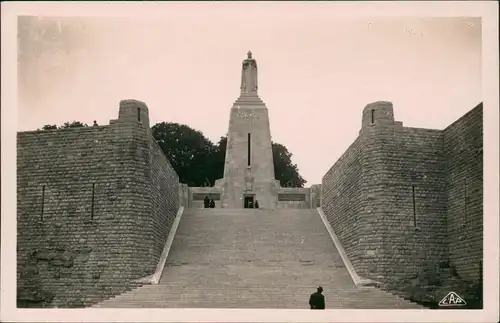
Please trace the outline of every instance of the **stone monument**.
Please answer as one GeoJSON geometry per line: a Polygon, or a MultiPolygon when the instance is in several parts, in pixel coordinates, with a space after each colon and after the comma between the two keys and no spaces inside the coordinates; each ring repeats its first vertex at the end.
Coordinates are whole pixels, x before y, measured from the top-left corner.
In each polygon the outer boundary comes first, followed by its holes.
{"type": "Polygon", "coordinates": [[[221,206],[225,208],[244,208],[254,204],[257,199],[260,208],[277,209],[277,193],[280,182],[275,180],[269,117],[267,108],[258,95],[258,85],[257,62],[248,51],[248,57],[243,61],[241,78],[240,95],[231,108],[225,161],[224,178],[217,180],[214,186],[222,188],[221,206]]]}

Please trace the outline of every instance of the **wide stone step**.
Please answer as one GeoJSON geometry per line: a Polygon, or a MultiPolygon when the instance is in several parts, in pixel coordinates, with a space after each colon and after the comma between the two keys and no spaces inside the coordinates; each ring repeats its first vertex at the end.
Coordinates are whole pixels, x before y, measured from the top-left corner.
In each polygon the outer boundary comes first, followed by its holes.
{"type": "MultiPolygon", "coordinates": [[[[138,308],[159,307],[168,308],[177,307],[194,308],[198,307],[205,308],[307,308],[308,295],[312,292],[310,287],[296,287],[292,288],[283,286],[279,288],[259,287],[250,287],[243,289],[222,289],[217,286],[207,286],[185,289],[176,285],[147,285],[98,304],[93,307],[105,307],[138,308]]],[[[325,295],[329,308],[370,308],[374,309],[393,308],[423,308],[417,304],[410,302],[373,287],[364,288],[335,289],[325,295]]]]}
{"type": "Polygon", "coordinates": [[[274,221],[278,219],[286,217],[299,219],[314,216],[316,211],[287,209],[288,210],[272,211],[272,214],[269,214],[270,212],[255,210],[248,210],[236,211],[228,209],[220,209],[210,210],[198,209],[194,210],[186,209],[183,214],[183,216],[190,217],[190,216],[197,217],[211,217],[213,218],[225,216],[232,216],[234,221],[239,219],[237,218],[253,217],[253,219],[257,218],[270,221],[274,221]]]}
{"type": "MultiPolygon", "coordinates": [[[[182,289],[167,288],[154,290],[142,290],[133,292],[133,291],[115,297],[134,297],[138,295],[142,296],[163,295],[194,295],[209,294],[213,295],[217,294],[230,296],[247,295],[254,295],[259,296],[272,295],[289,296],[294,297],[299,296],[310,295],[314,288],[292,289],[251,288],[234,290],[229,288],[222,288],[206,286],[202,288],[182,289]]],[[[336,298],[341,297],[369,297],[395,299],[405,300],[404,299],[382,291],[340,290],[342,291],[332,291],[328,293],[324,293],[326,297],[332,297],[336,298]]]]}
{"type": "MultiPolygon", "coordinates": [[[[174,293],[167,295],[162,294],[142,295],[138,295],[126,297],[121,297],[115,300],[115,302],[122,302],[129,301],[138,302],[161,301],[192,300],[190,301],[204,300],[208,298],[213,300],[214,296],[224,300],[232,299],[230,300],[251,301],[249,300],[259,301],[265,299],[271,300],[274,299],[283,299],[289,301],[301,301],[308,300],[308,294],[297,295],[269,294],[262,295],[262,294],[237,294],[220,293],[205,291],[206,292],[183,294],[174,294],[174,293]]],[[[338,300],[345,301],[353,301],[366,300],[366,298],[359,297],[362,295],[343,295],[331,296],[325,295],[326,299],[332,301],[338,300]]],[[[404,300],[399,301],[392,297],[374,297],[370,297],[370,302],[399,303],[404,303],[404,300]]]]}
{"type": "MultiPolygon", "coordinates": [[[[266,293],[267,292],[274,292],[280,294],[289,294],[304,293],[308,294],[314,290],[314,288],[310,286],[296,287],[298,286],[288,287],[279,286],[275,287],[261,287],[251,286],[240,288],[236,288],[231,285],[224,286],[218,285],[210,285],[185,287],[175,284],[170,284],[166,285],[147,285],[128,292],[122,295],[135,293],[148,294],[158,292],[163,293],[167,292],[172,293],[187,293],[195,291],[218,291],[226,293],[226,292],[238,294],[252,292],[266,293]]],[[[392,294],[373,288],[359,288],[353,287],[351,288],[346,288],[342,289],[336,288],[325,293],[325,295],[342,294],[350,293],[360,295],[364,294],[368,295],[377,294],[390,296],[394,298],[392,294]]]]}
{"type": "MultiPolygon", "coordinates": [[[[118,298],[117,301],[137,301],[170,300],[174,301],[178,299],[187,299],[191,300],[204,299],[208,296],[213,297],[220,297],[221,299],[258,300],[267,298],[271,299],[275,298],[279,299],[300,300],[308,299],[308,294],[291,294],[293,295],[276,293],[262,294],[258,293],[254,294],[232,294],[206,290],[208,291],[204,291],[187,293],[171,293],[167,295],[161,294],[141,295],[141,294],[118,298]]],[[[352,294],[354,295],[326,295],[326,299],[332,299],[341,298],[342,301],[353,300],[360,300],[360,295],[352,294]]],[[[382,301],[399,302],[393,297],[379,297],[374,295],[371,299],[371,301],[382,301]]]]}
{"type": "MultiPolygon", "coordinates": [[[[218,302],[208,301],[205,299],[193,300],[181,300],[164,301],[132,302],[126,302],[122,301],[111,304],[103,304],[94,307],[106,308],[119,307],[158,307],[171,308],[182,307],[186,308],[207,307],[224,308],[228,307],[241,308],[287,308],[294,309],[309,308],[308,299],[300,301],[296,301],[269,299],[268,301],[261,299],[257,300],[247,299],[243,301],[236,299],[223,299],[218,302]]],[[[368,301],[364,300],[356,300],[337,302],[327,302],[327,308],[363,308],[367,309],[380,308],[407,308],[422,309],[423,307],[417,305],[400,303],[368,301]]]]}
{"type": "MultiPolygon", "coordinates": [[[[161,300],[139,302],[135,301],[122,301],[110,304],[102,304],[93,307],[109,308],[113,307],[124,308],[273,308],[304,309],[308,308],[308,299],[291,301],[284,299],[279,299],[275,298],[271,299],[246,299],[243,301],[236,299],[222,299],[216,302],[202,298],[195,300],[191,299],[161,300]]],[[[421,309],[423,308],[417,304],[405,303],[401,303],[372,300],[361,300],[357,299],[337,301],[328,301],[328,298],[326,301],[327,308],[348,309],[421,309]]]]}
{"type": "MultiPolygon", "coordinates": [[[[103,302],[93,307],[108,307],[135,308],[139,307],[146,308],[151,307],[176,308],[180,307],[189,308],[292,308],[307,308],[308,295],[310,294],[310,289],[300,293],[275,293],[262,290],[257,293],[235,293],[228,290],[219,290],[204,287],[204,289],[186,291],[176,290],[167,291],[163,290],[152,290],[137,292],[131,292],[103,302]]],[[[422,308],[419,304],[412,303],[379,290],[361,294],[359,290],[350,290],[325,295],[328,308],[363,308],[367,309],[388,308],[413,308],[417,309],[422,308]]]]}
{"type": "MultiPolygon", "coordinates": [[[[111,308],[216,308],[225,309],[229,308],[240,309],[309,309],[308,305],[303,303],[299,304],[288,304],[280,303],[271,305],[267,303],[248,303],[248,305],[243,306],[240,304],[234,304],[230,302],[219,303],[201,302],[179,302],[173,303],[155,302],[141,304],[131,303],[114,304],[113,306],[94,306],[92,307],[111,308]]],[[[408,305],[382,304],[368,304],[365,302],[359,302],[358,302],[327,305],[327,309],[422,309],[422,307],[416,307],[408,305]]]]}
{"type": "MultiPolygon", "coordinates": [[[[295,292],[287,291],[283,292],[263,291],[233,293],[229,290],[225,290],[205,288],[201,290],[177,291],[162,291],[143,293],[123,294],[114,298],[117,299],[158,299],[156,298],[166,299],[174,297],[193,298],[209,295],[214,296],[220,296],[223,298],[258,297],[301,298],[308,297],[310,294],[310,289],[306,292],[295,292]]],[[[391,295],[383,295],[375,293],[368,294],[352,292],[353,293],[333,293],[325,294],[325,297],[333,299],[355,299],[362,298],[385,299],[407,301],[401,298],[391,295]]]]}

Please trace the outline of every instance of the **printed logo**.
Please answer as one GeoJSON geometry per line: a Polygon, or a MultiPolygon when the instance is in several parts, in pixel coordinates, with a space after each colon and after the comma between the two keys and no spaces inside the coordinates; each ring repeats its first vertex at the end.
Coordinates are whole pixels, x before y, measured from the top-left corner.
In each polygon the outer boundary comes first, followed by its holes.
{"type": "Polygon", "coordinates": [[[464,299],[459,296],[454,292],[450,292],[437,304],[440,306],[463,306],[467,304],[464,299]]]}

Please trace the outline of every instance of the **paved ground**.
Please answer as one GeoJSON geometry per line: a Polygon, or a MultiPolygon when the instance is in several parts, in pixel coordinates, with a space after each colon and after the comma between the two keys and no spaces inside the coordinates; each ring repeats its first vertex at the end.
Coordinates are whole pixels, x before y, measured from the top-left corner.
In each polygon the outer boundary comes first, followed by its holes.
{"type": "Polygon", "coordinates": [[[153,307],[230,308],[286,308],[293,309],[308,308],[308,298],[318,285],[324,286],[327,308],[423,308],[415,304],[374,288],[359,288],[355,287],[323,223],[315,210],[281,210],[269,211],[241,209],[186,209],[175,238],[159,285],[147,285],[98,304],[94,307],[153,307]]]}

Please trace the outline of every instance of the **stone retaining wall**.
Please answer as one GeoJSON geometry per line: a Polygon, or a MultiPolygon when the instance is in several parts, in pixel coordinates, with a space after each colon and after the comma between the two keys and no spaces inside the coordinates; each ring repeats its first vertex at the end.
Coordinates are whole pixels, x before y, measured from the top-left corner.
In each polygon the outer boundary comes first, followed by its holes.
{"type": "Polygon", "coordinates": [[[483,118],[482,103],[444,130],[444,151],[446,155],[447,189],[447,199],[449,250],[449,259],[451,264],[456,267],[458,274],[462,277],[471,281],[478,282],[480,278],[480,269],[483,256],[483,132],[482,122],[483,118]]]}
{"type": "Polygon", "coordinates": [[[119,119],[111,121],[109,126],[103,126],[27,132],[18,133],[17,140],[17,209],[18,307],[81,307],[123,292],[133,287],[133,280],[153,273],[172,222],[179,205],[177,176],[157,147],[150,134],[147,107],[139,101],[127,100],[120,103],[119,119]]]}
{"type": "Polygon", "coordinates": [[[438,289],[443,284],[454,281],[448,288],[454,288],[469,299],[474,297],[475,289],[473,285],[479,283],[479,270],[482,254],[482,103],[443,131],[403,127],[401,122],[395,121],[391,102],[375,102],[364,109],[362,127],[359,136],[344,154],[323,177],[322,206],[324,212],[344,247],[359,276],[380,281],[390,289],[402,291],[417,300],[434,301],[444,292],[438,289]]]}

